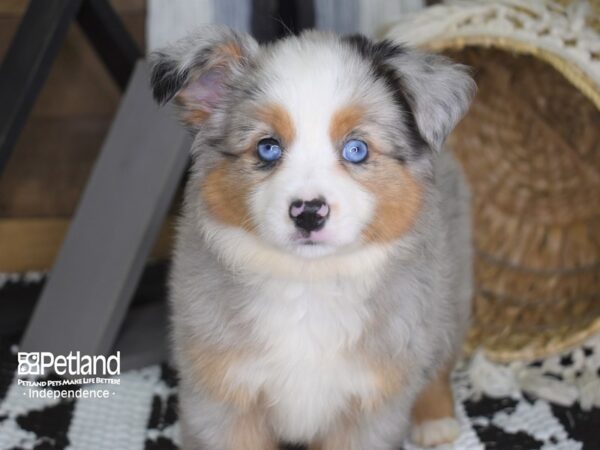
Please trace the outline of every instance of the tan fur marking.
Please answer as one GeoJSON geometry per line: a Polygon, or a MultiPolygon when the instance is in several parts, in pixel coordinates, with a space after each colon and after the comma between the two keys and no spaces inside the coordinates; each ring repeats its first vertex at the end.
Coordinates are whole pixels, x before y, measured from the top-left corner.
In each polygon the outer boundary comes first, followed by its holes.
{"type": "Polygon", "coordinates": [[[241,414],[236,418],[229,438],[231,450],[276,450],[278,447],[277,442],[267,426],[263,402],[258,402],[255,406],[241,414]]]}
{"type": "Polygon", "coordinates": [[[180,113],[181,119],[183,122],[193,126],[199,126],[209,118],[210,112],[205,110],[201,104],[197,104],[193,99],[187,96],[184,89],[177,94],[174,99],[174,103],[178,106],[180,113]]]}
{"type": "Polygon", "coordinates": [[[312,444],[309,446],[309,450],[350,450],[354,449],[353,445],[352,428],[354,427],[340,427],[329,433],[320,441],[312,444]]]}
{"type": "Polygon", "coordinates": [[[366,188],[375,195],[377,203],[376,209],[372,223],[363,231],[366,242],[388,242],[398,238],[408,231],[413,224],[419,212],[423,198],[423,188],[415,179],[406,167],[391,161],[369,169],[369,176],[367,180],[361,181],[366,188]]]}
{"type": "Polygon", "coordinates": [[[364,112],[363,108],[357,105],[351,104],[336,111],[333,115],[331,119],[329,132],[332,142],[337,143],[341,142],[348,134],[358,127],[358,126],[364,119],[364,112]]]}
{"type": "MultiPolygon", "coordinates": [[[[198,109],[191,109],[188,111],[182,111],[182,120],[190,124],[195,124],[197,125],[202,123],[209,117],[210,113],[202,109],[196,108],[198,109]]],[[[176,99],[181,104],[182,100],[176,99]]]]}
{"type": "Polygon", "coordinates": [[[374,395],[369,398],[353,399],[353,408],[349,408],[356,413],[361,413],[365,412],[370,413],[376,412],[385,402],[388,399],[400,393],[404,386],[404,377],[401,369],[390,364],[377,363],[372,365],[371,370],[375,380],[376,390],[374,395]]]}
{"type": "Polygon", "coordinates": [[[426,421],[455,417],[454,410],[454,402],[449,377],[450,369],[443,369],[434,380],[430,382],[420,394],[413,406],[412,413],[412,423],[418,425],[426,421]]]}
{"type": "Polygon", "coordinates": [[[209,392],[217,400],[235,405],[241,410],[246,410],[251,409],[256,402],[256,398],[246,390],[240,387],[230,385],[227,381],[227,374],[231,366],[245,357],[240,351],[218,351],[207,348],[199,347],[190,347],[188,350],[188,357],[193,363],[193,368],[195,377],[202,388],[209,392]]]}
{"type": "Polygon", "coordinates": [[[357,422],[361,413],[360,401],[354,398],[349,402],[348,410],[340,415],[335,424],[327,434],[317,441],[311,443],[308,450],[355,450],[355,443],[357,427],[357,422]]]}
{"type": "Polygon", "coordinates": [[[377,384],[380,394],[382,400],[392,397],[400,393],[404,386],[404,377],[400,369],[389,364],[381,364],[375,368],[374,372],[376,376],[377,384]]]}
{"type": "Polygon", "coordinates": [[[250,232],[254,227],[251,221],[246,201],[248,193],[252,189],[252,184],[239,175],[234,166],[234,162],[225,160],[218,167],[210,172],[205,178],[201,186],[201,194],[209,210],[214,217],[226,224],[242,228],[250,232]]]}
{"type": "Polygon", "coordinates": [[[217,48],[217,52],[222,58],[227,59],[239,60],[242,56],[242,51],[240,47],[237,43],[233,42],[226,42],[217,48]]]}
{"type": "Polygon", "coordinates": [[[258,117],[267,124],[270,125],[277,135],[288,145],[294,140],[296,131],[291,117],[285,108],[278,104],[269,104],[261,107],[258,112],[258,117]]]}

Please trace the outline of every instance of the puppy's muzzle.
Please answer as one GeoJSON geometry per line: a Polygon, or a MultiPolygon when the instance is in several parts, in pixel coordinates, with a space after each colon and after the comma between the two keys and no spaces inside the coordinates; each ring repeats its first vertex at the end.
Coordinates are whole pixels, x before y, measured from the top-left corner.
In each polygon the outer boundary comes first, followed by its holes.
{"type": "Polygon", "coordinates": [[[289,215],[297,228],[307,233],[319,230],[324,226],[329,216],[330,208],[322,197],[308,201],[298,199],[292,202],[289,209],[289,215]]]}

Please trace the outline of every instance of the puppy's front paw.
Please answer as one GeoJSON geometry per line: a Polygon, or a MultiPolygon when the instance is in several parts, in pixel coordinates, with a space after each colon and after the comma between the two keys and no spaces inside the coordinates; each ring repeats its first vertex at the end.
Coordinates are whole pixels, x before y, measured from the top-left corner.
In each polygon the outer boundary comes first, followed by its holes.
{"type": "Polygon", "coordinates": [[[434,447],[439,445],[452,443],[457,439],[460,433],[460,426],[458,421],[454,418],[450,417],[445,418],[425,421],[418,424],[413,424],[411,431],[411,440],[417,445],[421,447],[434,447]]]}

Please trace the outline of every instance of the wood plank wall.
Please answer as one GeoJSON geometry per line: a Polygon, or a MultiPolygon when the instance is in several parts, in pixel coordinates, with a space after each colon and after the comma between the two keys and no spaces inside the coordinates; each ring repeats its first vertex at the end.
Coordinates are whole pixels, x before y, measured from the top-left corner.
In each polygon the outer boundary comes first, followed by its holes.
{"type": "MultiPolygon", "coordinates": [[[[48,79],[20,136],[13,154],[0,178],[0,271],[47,268],[51,264],[76,205],[119,102],[120,92],[76,23],[71,28],[52,68],[48,79]]],[[[144,49],[146,0],[110,0],[112,4],[139,45],[144,49]]],[[[4,55],[28,3],[26,0],[0,0],[0,59],[4,55]]]]}
{"type": "MultiPolygon", "coordinates": [[[[68,217],[72,214],[80,193],[118,104],[120,92],[87,41],[83,33],[75,22],[71,27],[27,123],[22,132],[4,173],[0,177],[0,217],[68,217]]],[[[3,57],[28,2],[24,0],[0,0],[0,58],[3,57]]],[[[113,5],[140,46],[144,47],[145,0],[112,0],[113,5]]]]}

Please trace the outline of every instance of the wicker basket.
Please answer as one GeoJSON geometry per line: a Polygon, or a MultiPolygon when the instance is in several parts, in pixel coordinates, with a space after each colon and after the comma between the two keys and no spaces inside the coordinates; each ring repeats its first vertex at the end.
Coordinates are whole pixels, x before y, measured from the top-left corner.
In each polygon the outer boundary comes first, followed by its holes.
{"type": "Polygon", "coordinates": [[[391,26],[386,37],[440,51],[473,67],[479,91],[471,110],[449,139],[449,145],[462,163],[473,191],[474,242],[476,246],[474,320],[468,344],[469,350],[482,345],[490,358],[500,361],[535,358],[559,351],[578,343],[600,329],[600,65],[599,2],[553,3],[538,1],[466,2],[462,1],[434,7],[391,26]]]}

